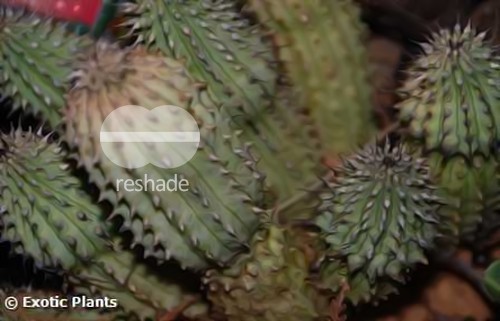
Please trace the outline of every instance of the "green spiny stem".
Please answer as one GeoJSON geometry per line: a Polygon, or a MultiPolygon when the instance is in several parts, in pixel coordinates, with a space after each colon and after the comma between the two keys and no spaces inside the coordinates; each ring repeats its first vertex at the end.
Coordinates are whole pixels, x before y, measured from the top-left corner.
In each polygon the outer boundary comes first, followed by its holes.
{"type": "Polygon", "coordinates": [[[499,204],[489,201],[496,197],[500,191],[499,166],[498,162],[491,158],[486,160],[481,156],[475,156],[471,163],[463,156],[446,157],[439,153],[435,152],[428,155],[429,163],[433,176],[433,180],[441,189],[444,195],[450,200],[449,203],[454,205],[450,209],[454,214],[462,240],[469,242],[475,242],[473,238],[477,230],[486,218],[491,217],[495,217],[494,213],[499,208],[499,204]]]}
{"type": "MultiPolygon", "coordinates": [[[[152,279],[145,265],[134,260],[132,255],[114,246],[108,238],[108,225],[105,221],[101,209],[80,188],[80,181],[71,175],[71,169],[65,161],[66,154],[63,148],[56,143],[50,142],[50,136],[43,136],[38,132],[24,132],[20,130],[14,130],[9,134],[0,134],[0,146],[5,152],[0,158],[0,206],[3,239],[11,242],[15,251],[20,254],[32,257],[38,266],[48,267],[61,266],[69,275],[85,282],[91,282],[92,274],[87,275],[84,271],[99,271],[104,279],[102,283],[93,283],[94,287],[97,291],[114,293],[119,300],[119,305],[129,312],[140,311],[141,320],[155,316],[157,311],[174,309],[178,303],[187,297],[181,288],[175,284],[152,279]],[[149,292],[149,296],[137,294],[149,292]]],[[[197,311],[205,306],[201,302],[197,307],[197,311]]]]}
{"type": "Polygon", "coordinates": [[[263,41],[262,33],[257,26],[251,26],[236,9],[236,1],[230,0],[207,1],[157,0],[149,0],[136,3],[127,3],[123,10],[133,17],[127,22],[135,35],[150,48],[159,49],[166,55],[179,59],[185,59],[187,68],[195,79],[207,83],[210,97],[231,121],[230,131],[241,130],[241,140],[252,144],[252,149],[258,160],[258,168],[266,174],[269,188],[279,200],[288,198],[314,179],[319,161],[312,138],[305,130],[305,124],[296,112],[293,99],[273,98],[278,91],[278,96],[284,96],[276,86],[277,75],[271,66],[273,59],[270,46],[263,41]]]}
{"type": "MultiPolygon", "coordinates": [[[[420,263],[426,263],[425,251],[433,249],[443,234],[448,232],[449,219],[440,210],[444,202],[430,180],[431,176],[429,168],[424,158],[413,158],[404,146],[391,146],[386,142],[381,145],[369,145],[355,155],[344,160],[342,166],[335,170],[335,181],[327,183],[327,187],[320,197],[322,203],[319,208],[321,214],[315,222],[323,232],[323,238],[330,248],[325,254],[344,259],[341,261],[325,262],[322,274],[326,283],[338,281],[337,273],[342,271],[339,264],[344,260],[347,268],[347,278],[351,287],[348,298],[355,303],[382,298],[395,290],[394,286],[399,282],[405,281],[407,270],[420,263]]],[[[334,283],[332,288],[337,288],[338,284],[334,283]]]]}
{"type": "Polygon", "coordinates": [[[321,143],[327,154],[332,156],[352,152],[374,135],[375,131],[370,100],[370,89],[366,71],[368,65],[361,42],[361,28],[356,7],[348,0],[337,1],[317,0],[311,1],[289,0],[252,0],[249,7],[257,13],[259,18],[269,29],[273,33],[288,75],[300,94],[302,105],[307,106],[318,132],[321,143]]]}
{"type": "Polygon", "coordinates": [[[118,249],[110,251],[94,258],[94,263],[78,267],[70,277],[70,282],[74,284],[77,292],[87,294],[95,297],[99,295],[117,299],[127,312],[136,314],[142,321],[158,315],[165,311],[173,310],[187,301],[192,303],[182,314],[188,317],[196,317],[207,313],[207,308],[200,298],[193,294],[186,294],[182,287],[174,284],[169,284],[156,276],[142,264],[137,263],[132,254],[118,249]]]}
{"type": "MultiPolygon", "coordinates": [[[[213,106],[204,105],[200,98],[204,91],[187,73],[182,64],[169,58],[149,54],[140,47],[124,50],[103,41],[97,44],[92,53],[80,61],[74,75],[75,85],[69,93],[68,106],[66,112],[67,142],[77,151],[79,163],[90,173],[90,178],[101,190],[102,198],[108,199],[115,207],[115,214],[124,217],[124,228],[133,231],[135,243],[145,246],[145,255],[154,257],[161,261],[176,258],[183,266],[198,269],[215,264],[225,264],[235,255],[246,248],[246,243],[258,226],[258,215],[262,201],[262,186],[264,177],[256,168],[255,161],[245,145],[240,144],[236,134],[226,131],[227,121],[213,106]],[[128,105],[139,105],[150,110],[162,105],[174,105],[185,109],[193,114],[200,123],[202,144],[191,161],[180,167],[167,170],[151,165],[131,170],[126,169],[112,163],[103,153],[99,139],[99,133],[104,119],[115,109],[128,105]],[[117,180],[143,178],[146,173],[153,180],[169,179],[177,175],[190,181],[190,190],[170,192],[154,191],[131,192],[122,190],[118,193],[117,180]]],[[[164,159],[155,149],[142,144],[137,146],[137,154],[164,159]]],[[[160,132],[166,119],[139,125],[147,127],[160,132]]],[[[131,130],[137,125],[129,115],[124,115],[121,124],[129,124],[131,130]]],[[[118,157],[128,157],[117,145],[118,157]]],[[[114,127],[107,131],[116,131],[114,127]]]]}
{"type": "Polygon", "coordinates": [[[500,74],[500,59],[496,50],[485,38],[487,33],[478,33],[469,26],[462,28],[458,24],[451,30],[443,29],[432,35],[428,43],[422,44],[423,53],[411,66],[407,72],[409,77],[402,88],[403,100],[399,105],[401,122],[409,127],[410,137],[420,141],[426,152],[436,151],[448,157],[459,154],[469,160],[478,155],[486,157],[497,154],[496,147],[500,141],[500,95],[498,78],[500,74]]]}
{"type": "Polygon", "coordinates": [[[463,28],[458,24],[452,29],[443,29],[433,34],[427,43],[422,44],[423,54],[417,58],[407,71],[409,77],[402,88],[403,99],[399,104],[401,124],[407,128],[405,138],[420,149],[420,153],[430,159],[430,164],[435,183],[441,187],[448,197],[458,203],[455,209],[462,237],[469,241],[484,217],[491,215],[495,208],[488,205],[500,190],[500,180],[498,176],[498,145],[500,137],[500,84],[497,79],[500,74],[500,59],[497,51],[486,39],[486,33],[478,33],[469,25],[463,28]]]}
{"type": "Polygon", "coordinates": [[[317,182],[318,176],[322,174],[321,163],[321,149],[317,141],[312,134],[313,129],[307,116],[302,114],[297,102],[298,96],[291,88],[281,88],[271,107],[252,123],[241,126],[241,140],[252,144],[252,149],[258,159],[257,168],[266,175],[266,181],[269,189],[275,196],[278,202],[284,202],[302,192],[306,186],[317,182]]]}
{"type": "Polygon", "coordinates": [[[229,0],[210,1],[206,0],[146,0],[126,2],[122,9],[130,16],[127,23],[131,28],[131,32],[138,37],[138,41],[153,49],[158,49],[166,55],[176,59],[184,59],[188,70],[196,80],[206,82],[212,95],[227,108],[229,113],[235,118],[242,118],[254,117],[267,108],[275,92],[277,75],[273,67],[272,49],[264,42],[262,33],[257,26],[252,26],[237,9],[237,1],[229,0]]]}
{"type": "Polygon", "coordinates": [[[106,243],[104,237],[107,231],[100,208],[80,189],[80,181],[71,175],[69,165],[64,162],[65,153],[61,146],[50,142],[50,136],[43,137],[40,133],[24,132],[18,129],[8,134],[1,134],[0,144],[3,151],[0,161],[0,206],[3,210],[2,217],[2,238],[13,243],[13,249],[20,254],[32,256],[38,266],[61,266],[66,269],[73,267],[81,259],[85,260],[96,254],[106,243]]]}
{"type": "Polygon", "coordinates": [[[208,289],[208,297],[214,304],[216,309],[223,311],[229,321],[288,321],[292,320],[311,321],[320,319],[328,314],[329,297],[321,294],[309,281],[309,263],[308,258],[302,248],[297,236],[292,231],[276,226],[271,223],[256,234],[253,240],[250,253],[241,254],[231,267],[223,270],[209,270],[203,280],[208,289]]]}
{"type": "Polygon", "coordinates": [[[41,116],[54,128],[60,124],[62,119],[61,110],[64,106],[64,95],[68,86],[67,80],[71,72],[71,62],[79,50],[83,50],[91,44],[90,39],[73,35],[66,30],[66,25],[17,10],[10,9],[0,4],[0,89],[4,95],[12,97],[14,109],[22,108],[41,116]]]}

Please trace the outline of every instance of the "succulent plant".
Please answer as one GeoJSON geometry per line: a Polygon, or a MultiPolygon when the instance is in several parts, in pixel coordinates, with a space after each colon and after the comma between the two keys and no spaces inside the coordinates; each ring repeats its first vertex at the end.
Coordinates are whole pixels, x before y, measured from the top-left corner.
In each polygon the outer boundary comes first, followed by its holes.
{"type": "MultiPolygon", "coordinates": [[[[343,319],[345,297],[354,304],[377,302],[398,290],[418,265],[427,263],[427,255],[456,239],[457,222],[465,235],[472,235],[499,217],[494,211],[500,209],[498,74],[500,67],[496,49],[469,27],[440,31],[423,48],[425,53],[410,66],[399,107],[401,122],[409,130],[384,142],[366,144],[376,136],[368,82],[368,65],[362,39],[363,29],[356,6],[351,0],[197,0],[123,0],[120,21],[100,40],[69,34],[66,24],[8,8],[12,2],[0,4],[0,97],[13,97],[13,110],[19,110],[23,122],[54,131],[45,137],[41,131],[3,130],[13,119],[0,119],[0,239],[8,242],[15,253],[34,260],[38,268],[54,270],[63,285],[59,295],[117,298],[119,308],[112,311],[7,311],[0,307],[0,320],[54,320],[148,321],[152,320],[311,321],[343,319]],[[194,131],[200,129],[200,140],[190,160],[174,166],[177,159],[188,160],[177,147],[168,155],[160,142],[126,141],[101,141],[109,134],[148,132],[194,131]],[[156,107],[173,106],[195,119],[189,126],[174,115],[155,114],[156,107]],[[147,188],[149,182],[188,180],[188,190],[147,188]],[[125,106],[134,106],[149,114],[148,118],[139,118],[139,112],[113,113],[125,106]],[[144,166],[135,164],[133,156],[153,162],[144,166]],[[330,172],[323,164],[333,165],[341,158],[341,165],[330,172]],[[203,284],[200,292],[192,291],[199,281],[203,284]],[[116,34],[128,32],[119,43],[116,34]],[[27,109],[36,116],[24,119],[27,109]],[[194,282],[184,282],[186,276],[195,278],[194,282]]],[[[73,16],[102,17],[94,26],[94,36],[98,38],[116,1],[95,2],[84,8],[79,0],[58,3],[54,16],[79,8],[73,16]]],[[[488,272],[487,285],[496,292],[496,264],[488,272]]],[[[9,111],[9,102],[1,98],[2,116],[9,111]]],[[[52,295],[28,289],[29,295],[52,295]]],[[[11,293],[0,290],[0,301],[11,293]]],[[[24,295],[24,289],[17,289],[12,295],[24,295]]]]}
{"type": "MultiPolygon", "coordinates": [[[[93,291],[111,293],[127,311],[140,312],[141,320],[154,316],[157,311],[172,309],[186,297],[180,286],[156,280],[143,264],[135,261],[132,254],[125,252],[113,245],[107,234],[110,227],[105,221],[99,206],[91,201],[89,196],[80,189],[80,181],[70,173],[70,167],[64,160],[65,152],[60,145],[50,141],[50,136],[41,136],[39,132],[24,132],[18,129],[7,135],[0,136],[0,172],[4,180],[0,182],[0,207],[2,211],[2,237],[12,243],[16,252],[33,258],[39,267],[54,267],[61,266],[72,278],[80,283],[91,283],[93,291]],[[147,292],[147,296],[139,294],[147,292]]],[[[203,309],[203,304],[197,304],[194,313],[203,309]]]]}
{"type": "MultiPolygon", "coordinates": [[[[204,106],[198,97],[202,95],[181,64],[171,59],[148,54],[140,48],[125,50],[101,41],[96,46],[93,53],[79,63],[73,78],[75,85],[68,94],[68,105],[66,113],[66,141],[77,150],[79,162],[90,174],[90,179],[101,189],[102,197],[108,199],[115,207],[115,214],[123,216],[125,228],[133,232],[136,243],[145,246],[145,255],[155,257],[161,261],[176,258],[184,267],[203,268],[215,263],[225,264],[240,251],[245,249],[248,240],[257,228],[259,207],[262,196],[262,181],[264,177],[255,168],[255,162],[245,146],[237,145],[237,139],[218,129],[218,123],[224,128],[223,120],[219,121],[217,111],[204,106]],[[202,146],[190,162],[175,169],[162,169],[150,165],[132,170],[123,168],[111,162],[103,153],[99,139],[99,133],[104,120],[113,110],[125,105],[139,105],[150,110],[162,105],[176,105],[192,112],[201,123],[202,146]],[[163,192],[159,191],[137,192],[117,191],[117,179],[132,179],[143,178],[145,173],[153,180],[172,178],[176,173],[190,182],[190,192],[163,192]]],[[[142,144],[137,146],[137,153],[154,156],[155,149],[142,144]]],[[[162,120],[142,125],[162,131],[162,120]]],[[[122,124],[130,124],[130,131],[134,128],[133,118],[123,119],[122,124]]],[[[112,133],[116,128],[106,128],[112,133]]]]}
{"type": "Polygon", "coordinates": [[[68,87],[67,80],[71,72],[71,63],[76,53],[83,50],[91,44],[90,40],[84,37],[78,37],[69,33],[66,29],[66,25],[47,18],[40,18],[35,15],[12,9],[0,5],[0,52],[0,89],[3,95],[13,97],[13,107],[26,109],[35,114],[41,114],[46,121],[54,127],[60,124],[62,118],[60,113],[65,104],[64,95],[68,87]]]}
{"type": "Polygon", "coordinates": [[[251,145],[251,149],[254,153],[257,163],[257,168],[267,176],[265,182],[268,190],[275,196],[276,202],[285,202],[318,181],[318,177],[324,170],[321,165],[321,153],[318,140],[314,137],[312,126],[309,118],[296,102],[297,94],[290,88],[283,86],[279,90],[271,108],[254,124],[241,127],[240,140],[251,145]]]}
{"type": "Polygon", "coordinates": [[[153,49],[159,50],[166,55],[176,59],[184,59],[190,73],[196,80],[206,82],[210,91],[217,102],[224,105],[231,116],[237,120],[243,116],[244,120],[248,115],[257,116],[264,109],[269,106],[276,89],[277,72],[272,68],[274,58],[269,44],[265,43],[259,26],[251,25],[249,20],[241,14],[237,7],[237,2],[232,0],[219,0],[215,1],[205,0],[198,1],[188,0],[156,0],[136,1],[125,1],[124,12],[130,17],[127,21],[133,34],[137,36],[137,41],[153,49]]]}
{"type": "Polygon", "coordinates": [[[137,317],[141,320],[148,320],[169,311],[173,311],[184,305],[184,309],[177,314],[195,318],[207,313],[207,305],[195,294],[191,294],[175,282],[166,283],[164,279],[158,278],[147,266],[137,261],[132,253],[124,251],[118,247],[113,250],[105,252],[101,255],[94,257],[90,264],[78,266],[69,277],[70,283],[75,286],[75,291],[90,297],[106,297],[116,299],[124,311],[137,317]]]}
{"type": "Polygon", "coordinates": [[[487,223],[485,219],[490,217],[494,220],[496,216],[495,211],[500,208],[499,204],[494,202],[500,189],[498,173],[499,167],[497,161],[490,159],[485,159],[480,156],[475,156],[471,162],[467,161],[463,156],[457,156],[449,159],[438,153],[433,153],[428,156],[434,183],[441,187],[444,196],[448,197],[449,209],[449,213],[453,215],[455,223],[458,227],[462,240],[469,242],[474,241],[475,235],[477,230],[483,223],[487,223]]]}
{"type": "Polygon", "coordinates": [[[362,31],[358,10],[353,2],[344,0],[336,1],[321,0],[315,1],[281,0],[250,0],[249,6],[274,35],[276,44],[279,49],[279,57],[291,82],[299,92],[302,105],[307,106],[324,150],[331,156],[353,152],[358,146],[367,142],[375,132],[370,105],[370,88],[366,71],[368,63],[361,41],[362,31]]]}
{"type": "Polygon", "coordinates": [[[309,280],[309,261],[304,251],[287,229],[271,225],[258,232],[253,239],[250,253],[240,255],[230,268],[223,270],[209,270],[204,280],[209,292],[209,299],[227,316],[229,321],[256,321],[317,320],[321,317],[325,317],[328,312],[329,298],[322,295],[309,280]]]}
{"type": "Polygon", "coordinates": [[[401,122],[408,124],[408,129],[411,137],[420,141],[427,152],[436,151],[446,156],[462,155],[470,160],[473,156],[480,155],[486,157],[497,154],[497,150],[500,139],[500,110],[498,106],[500,100],[498,76],[500,72],[500,58],[492,45],[485,40],[486,33],[478,33],[469,26],[463,28],[457,24],[453,30],[443,29],[433,35],[429,42],[422,45],[424,52],[407,71],[409,77],[401,90],[405,98],[399,105],[401,122]]]}
{"type": "Polygon", "coordinates": [[[2,229],[2,239],[12,242],[15,253],[32,256],[38,266],[61,266],[66,269],[78,264],[81,259],[86,260],[95,255],[105,244],[104,236],[107,230],[100,209],[80,187],[81,183],[77,178],[71,175],[69,164],[64,161],[65,153],[60,145],[50,142],[50,136],[42,137],[40,132],[27,132],[17,129],[8,134],[0,134],[0,173],[2,177],[0,184],[0,202],[2,229]]]}
{"type": "Polygon", "coordinates": [[[210,98],[226,116],[233,130],[241,133],[241,141],[252,146],[252,150],[256,155],[258,169],[266,173],[267,178],[266,183],[277,199],[283,200],[292,197],[296,192],[314,181],[318,172],[319,153],[312,148],[315,144],[309,143],[313,138],[305,129],[303,119],[298,119],[294,102],[283,94],[293,91],[277,86],[277,76],[271,44],[265,40],[259,26],[252,25],[247,18],[239,11],[237,2],[232,0],[206,1],[149,0],[126,2],[122,7],[129,18],[127,22],[138,42],[143,43],[152,51],[156,49],[168,56],[186,61],[186,66],[192,78],[207,84],[210,98]]]}
{"type": "MultiPolygon", "coordinates": [[[[301,121],[295,119],[295,113],[289,111],[291,104],[288,99],[279,99],[277,106],[278,110],[272,113],[274,120],[270,120],[271,124],[259,123],[257,129],[250,128],[244,132],[245,141],[252,141],[254,148],[259,155],[257,159],[260,168],[265,168],[268,173],[268,181],[272,182],[271,187],[279,198],[285,199],[291,196],[305,185],[316,179],[316,175],[311,169],[316,166],[318,158],[310,157],[313,152],[310,146],[306,147],[309,136],[303,132],[301,121]],[[294,136],[303,141],[301,146],[290,137],[294,136]]],[[[61,103],[63,99],[63,83],[70,69],[64,62],[65,74],[51,73],[53,81],[47,83],[47,90],[56,93],[52,96],[61,103]]],[[[51,105],[43,109],[44,119],[48,120],[55,127],[60,121],[59,106],[51,105]]],[[[23,17],[27,24],[34,20],[52,27],[59,32],[58,27],[62,26],[46,19],[39,18],[33,15],[29,17],[23,17]]],[[[50,56],[51,52],[46,52],[50,61],[62,62],[60,56],[50,56]]],[[[14,11],[6,10],[5,12],[15,13],[14,11]]],[[[32,106],[37,106],[34,101],[32,106]]]]}
{"type": "MultiPolygon", "coordinates": [[[[346,261],[348,271],[347,279],[351,288],[348,297],[355,303],[379,298],[388,293],[387,288],[405,280],[407,270],[415,267],[416,264],[427,262],[425,251],[433,248],[438,238],[446,232],[447,218],[440,214],[440,209],[444,203],[432,183],[429,168],[424,158],[413,158],[402,145],[391,146],[387,141],[379,146],[370,144],[351,157],[344,159],[342,166],[335,170],[335,177],[333,182],[328,183],[322,195],[322,203],[318,209],[321,214],[315,222],[323,232],[323,237],[329,247],[325,255],[346,261]]],[[[327,265],[324,269],[326,274],[333,272],[327,265]]],[[[325,265],[332,264],[325,260],[325,265]]],[[[332,277],[325,274],[325,279],[332,277]]]]}
{"type": "Polygon", "coordinates": [[[427,44],[422,44],[424,54],[418,58],[408,70],[408,78],[401,90],[404,96],[399,106],[401,123],[407,127],[408,131],[407,139],[420,149],[422,154],[430,159],[431,170],[436,182],[451,198],[456,200],[456,210],[462,235],[467,238],[477,227],[483,216],[487,215],[489,199],[500,191],[498,176],[498,150],[500,134],[500,109],[498,105],[500,101],[498,77],[500,73],[500,60],[497,51],[485,38],[486,33],[478,33],[468,25],[464,28],[457,24],[452,30],[444,29],[433,35],[427,44]]]}

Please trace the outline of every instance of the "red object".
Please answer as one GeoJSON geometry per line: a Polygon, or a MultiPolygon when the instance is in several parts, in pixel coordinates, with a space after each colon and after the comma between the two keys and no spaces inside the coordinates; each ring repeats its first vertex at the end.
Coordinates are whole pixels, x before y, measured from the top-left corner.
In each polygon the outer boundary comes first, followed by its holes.
{"type": "Polygon", "coordinates": [[[59,19],[71,22],[83,23],[87,25],[92,26],[96,20],[102,6],[102,0],[0,0],[0,4],[4,4],[19,7],[23,7],[32,12],[36,12],[59,19]]]}

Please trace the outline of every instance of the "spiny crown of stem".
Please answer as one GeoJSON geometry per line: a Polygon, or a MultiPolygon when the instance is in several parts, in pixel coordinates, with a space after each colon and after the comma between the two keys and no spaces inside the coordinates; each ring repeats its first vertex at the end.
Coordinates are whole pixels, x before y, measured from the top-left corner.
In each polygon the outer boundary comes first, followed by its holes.
{"type": "Polygon", "coordinates": [[[386,142],[381,145],[368,145],[356,154],[344,160],[342,166],[336,170],[335,181],[328,184],[321,196],[320,215],[315,222],[323,232],[323,237],[329,247],[328,255],[343,258],[347,264],[352,284],[357,287],[352,292],[351,300],[357,301],[379,295],[383,281],[398,282],[404,281],[407,269],[418,263],[426,263],[425,250],[433,248],[438,237],[442,235],[441,225],[445,226],[447,222],[438,211],[444,203],[431,181],[429,168],[425,159],[412,157],[404,145],[391,146],[386,142]]]}
{"type": "Polygon", "coordinates": [[[452,30],[445,29],[433,34],[428,43],[422,45],[424,54],[415,61],[408,71],[408,78],[402,89],[404,98],[398,106],[402,123],[407,126],[411,137],[422,142],[426,152],[437,151],[447,156],[461,155],[470,160],[476,155],[488,156],[497,154],[496,148],[500,142],[500,66],[500,58],[495,47],[485,41],[486,33],[477,33],[469,24],[464,28],[457,24],[452,30]]]}
{"type": "Polygon", "coordinates": [[[121,49],[118,45],[100,41],[94,47],[87,55],[81,57],[75,65],[75,71],[71,74],[71,78],[74,82],[74,88],[87,87],[98,89],[113,84],[118,84],[124,79],[128,72],[134,72],[127,63],[127,56],[130,50],[121,49]]]}

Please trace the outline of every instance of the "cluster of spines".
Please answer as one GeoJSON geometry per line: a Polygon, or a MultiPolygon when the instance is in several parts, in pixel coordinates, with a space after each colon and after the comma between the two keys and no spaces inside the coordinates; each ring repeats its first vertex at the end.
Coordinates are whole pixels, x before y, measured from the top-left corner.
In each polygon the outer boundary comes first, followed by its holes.
{"type": "Polygon", "coordinates": [[[490,199],[500,191],[499,182],[495,174],[498,169],[498,150],[500,139],[500,96],[498,92],[500,84],[497,79],[500,74],[500,59],[496,48],[486,40],[486,33],[479,33],[469,25],[456,24],[454,28],[441,30],[433,34],[428,43],[422,44],[423,54],[415,60],[408,70],[408,78],[402,88],[402,100],[398,105],[401,123],[408,129],[407,140],[419,147],[423,155],[430,159],[431,170],[436,182],[456,205],[455,209],[462,238],[469,238],[481,222],[485,215],[493,209],[488,205],[490,199]]]}
{"type": "MultiPolygon", "coordinates": [[[[78,151],[77,159],[90,174],[90,178],[103,191],[102,195],[115,205],[115,214],[125,217],[124,227],[132,231],[136,242],[146,247],[145,254],[164,260],[174,257],[185,267],[202,268],[216,262],[224,264],[246,246],[246,241],[254,232],[258,224],[258,215],[262,188],[261,183],[264,176],[254,170],[254,163],[244,147],[236,149],[236,136],[229,139],[227,131],[219,130],[217,126],[224,121],[213,106],[205,106],[198,100],[200,87],[187,74],[182,64],[171,59],[149,54],[139,47],[126,51],[108,43],[99,42],[94,52],[80,62],[74,73],[74,86],[68,94],[67,125],[66,141],[78,151]],[[150,166],[133,170],[125,170],[110,162],[101,152],[98,137],[103,118],[118,107],[132,104],[150,109],[167,104],[179,106],[193,112],[195,118],[199,118],[202,135],[201,147],[190,162],[174,170],[164,170],[150,166]],[[116,179],[141,178],[146,173],[154,180],[167,178],[175,174],[190,181],[190,190],[186,192],[124,192],[116,193],[116,179]],[[96,82],[102,86],[94,86],[96,82]]],[[[146,153],[155,153],[150,148],[146,153]]]]}
{"type": "MultiPolygon", "coordinates": [[[[279,199],[288,199],[296,192],[302,189],[315,179],[316,175],[314,168],[319,158],[311,149],[306,146],[311,136],[307,133],[303,133],[302,126],[295,118],[296,114],[289,110],[290,104],[279,100],[272,109],[274,112],[268,115],[276,115],[271,119],[262,118],[256,120],[255,124],[247,127],[227,129],[228,136],[234,133],[243,134],[241,140],[253,145],[254,159],[258,164],[257,169],[269,173],[267,183],[279,199]],[[281,118],[286,118],[285,124],[279,125],[283,122],[281,118]],[[280,166],[283,162],[288,166],[280,166]]],[[[47,82],[43,89],[44,97],[54,96],[52,100],[57,100],[59,104],[42,109],[43,116],[53,127],[60,123],[60,109],[64,101],[63,95],[68,74],[71,70],[69,61],[64,61],[65,74],[50,72],[50,76],[53,77],[52,82],[47,82]]],[[[75,42],[78,38],[68,35],[66,40],[54,41],[64,48],[72,46],[78,48],[75,44],[80,44],[81,49],[89,44],[81,38],[81,43],[75,42]]],[[[47,51],[47,60],[61,63],[63,57],[52,55],[52,52],[47,51]]],[[[60,25],[45,19],[35,18],[39,21],[45,21],[46,26],[53,26],[54,32],[60,29],[55,27],[60,25]]],[[[228,15],[234,14],[232,4],[224,7],[228,15]]],[[[41,106],[34,101],[31,106],[41,106]]],[[[232,123],[235,117],[229,117],[232,123]]],[[[74,58],[73,53],[67,56],[74,58]]],[[[95,83],[96,87],[102,85],[95,83]]],[[[52,43],[47,40],[47,44],[52,43]]],[[[72,53],[77,50],[71,50],[72,53]]],[[[213,10],[208,8],[204,9],[213,10]]]]}
{"type": "Polygon", "coordinates": [[[399,105],[401,121],[408,126],[411,136],[421,141],[427,151],[437,151],[447,156],[460,155],[470,159],[477,154],[486,157],[497,154],[496,150],[500,142],[500,110],[498,106],[500,100],[498,76],[500,75],[500,58],[493,46],[486,41],[486,33],[478,33],[468,25],[463,29],[458,23],[453,29],[442,29],[433,35],[429,42],[422,45],[424,54],[415,61],[407,72],[409,77],[401,91],[405,98],[399,105]]]}
{"type": "Polygon", "coordinates": [[[131,33],[137,37],[137,41],[153,49],[158,49],[172,58],[185,60],[189,72],[196,80],[206,82],[215,100],[225,106],[229,114],[236,119],[246,119],[256,116],[270,104],[270,100],[274,95],[277,76],[273,66],[272,50],[264,40],[262,33],[258,26],[252,26],[238,9],[236,1],[228,0],[207,1],[163,0],[148,0],[136,2],[127,2],[123,5],[124,11],[129,15],[127,23],[131,28],[131,33]]]}
{"type": "Polygon", "coordinates": [[[65,160],[66,155],[62,147],[56,143],[52,143],[50,135],[42,136],[40,132],[27,132],[17,129],[8,134],[0,134],[0,173],[2,177],[0,184],[0,206],[2,214],[2,238],[13,243],[15,252],[33,257],[38,266],[59,266],[69,268],[93,256],[104,244],[107,229],[99,208],[80,188],[80,181],[71,175],[69,165],[65,160]]]}
{"type": "Polygon", "coordinates": [[[71,62],[77,52],[85,49],[90,43],[89,39],[70,34],[66,29],[66,25],[46,18],[41,18],[32,14],[28,14],[20,10],[11,9],[0,5],[0,61],[0,88],[3,94],[12,98],[14,109],[23,108],[35,114],[39,114],[54,128],[61,123],[61,110],[64,106],[64,95],[68,86],[68,77],[71,72],[71,62]]]}
{"type": "Polygon", "coordinates": [[[108,234],[109,225],[104,219],[102,210],[81,188],[79,179],[72,175],[70,165],[65,161],[66,153],[60,145],[51,141],[51,136],[42,136],[40,132],[25,132],[19,129],[7,134],[0,134],[0,173],[3,178],[0,184],[0,196],[1,222],[3,227],[2,238],[11,242],[17,253],[33,258],[37,266],[45,268],[60,268],[74,281],[93,283],[94,289],[99,292],[116,291],[123,299],[119,304],[129,312],[129,306],[135,307],[140,313],[141,320],[154,316],[157,311],[174,307],[185,295],[179,286],[156,280],[152,281],[144,264],[134,260],[133,255],[112,244],[108,234]],[[96,282],[93,273],[85,274],[84,271],[93,271],[103,278],[103,282],[96,282]],[[149,291],[150,296],[136,294],[149,291]],[[150,291],[153,283],[155,291],[150,291]]]}
{"type": "Polygon", "coordinates": [[[384,290],[385,282],[393,283],[405,281],[406,271],[419,263],[426,263],[425,251],[430,250],[447,229],[448,220],[439,211],[444,203],[431,181],[429,168],[424,159],[411,157],[404,146],[392,146],[386,141],[383,146],[369,145],[353,156],[345,159],[341,167],[335,171],[334,182],[327,183],[327,188],[322,195],[322,203],[319,209],[321,214],[316,222],[323,232],[323,237],[329,247],[327,254],[345,261],[347,265],[350,282],[357,287],[350,295],[350,299],[356,302],[377,298],[384,290]]]}

